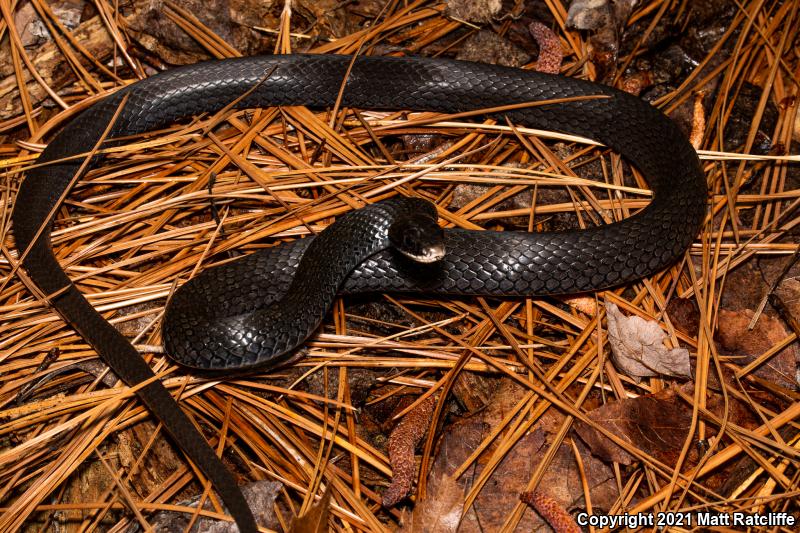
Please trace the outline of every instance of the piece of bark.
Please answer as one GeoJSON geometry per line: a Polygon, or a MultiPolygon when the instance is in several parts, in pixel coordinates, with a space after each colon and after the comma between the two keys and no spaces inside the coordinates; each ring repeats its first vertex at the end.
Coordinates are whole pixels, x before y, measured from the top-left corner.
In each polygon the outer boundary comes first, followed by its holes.
{"type": "MultiPolygon", "coordinates": [[[[65,61],[57,45],[52,40],[42,45],[33,53],[26,51],[37,71],[51,88],[57,92],[75,80],[73,71],[65,61]]],[[[10,54],[7,49],[8,45],[7,40],[0,47],[0,121],[11,118],[21,114],[22,105],[19,99],[19,89],[10,54]]],[[[111,58],[115,45],[99,17],[93,17],[78,26],[73,35],[99,62],[111,58]]],[[[27,69],[23,69],[27,88],[33,105],[40,104],[49,97],[40,84],[33,79],[27,69]]],[[[89,67],[90,62],[80,55],[83,65],[89,67]]]]}
{"type": "Polygon", "coordinates": [[[774,307],[778,310],[781,316],[787,323],[795,334],[800,338],[800,278],[789,278],[780,282],[770,297],[770,301],[774,307]]]}

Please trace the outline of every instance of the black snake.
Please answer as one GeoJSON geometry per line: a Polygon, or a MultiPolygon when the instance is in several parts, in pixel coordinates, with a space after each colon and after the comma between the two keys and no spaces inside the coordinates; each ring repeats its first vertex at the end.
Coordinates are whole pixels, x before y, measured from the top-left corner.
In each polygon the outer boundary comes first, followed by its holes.
{"type": "MultiPolygon", "coordinates": [[[[311,334],[326,312],[337,291],[423,291],[428,294],[537,295],[588,291],[628,282],[664,268],[683,253],[696,235],[705,213],[706,186],[695,151],[670,119],[639,99],[597,84],[516,69],[439,59],[362,57],[355,61],[347,78],[350,56],[295,55],[255,57],[208,62],[171,70],[123,88],[92,106],[66,125],[38,158],[41,166],[29,171],[18,192],[12,225],[24,269],[56,310],[90,343],[118,376],[131,386],[154,376],[147,364],[122,335],[99,315],[72,284],[54,256],[50,241],[50,226],[55,212],[75,179],[82,160],[51,162],[87,151],[99,141],[123,100],[127,99],[109,131],[109,138],[149,131],[199,113],[217,111],[239,98],[236,108],[284,105],[332,106],[346,78],[342,102],[345,107],[460,112],[549,99],[568,99],[562,103],[520,108],[502,114],[517,124],[591,137],[620,152],[639,169],[655,192],[648,208],[621,222],[577,232],[533,233],[445,230],[446,257],[419,275],[382,242],[386,218],[409,207],[402,200],[372,206],[363,215],[344,216],[338,232],[363,240],[331,239],[317,246],[320,254],[304,259],[326,294],[295,296],[278,311],[261,311],[270,324],[251,323],[250,317],[208,321],[202,309],[181,319],[173,310],[182,307],[221,307],[215,302],[196,302],[211,289],[224,296],[232,286],[270,301],[281,297],[310,238],[276,249],[273,253],[236,262],[229,270],[211,270],[198,284],[177,295],[164,331],[169,347],[187,365],[210,368],[245,366],[275,361],[311,334]],[[259,269],[281,286],[250,281],[245,272],[259,269]],[[334,272],[326,269],[341,258],[351,257],[334,272]],[[180,337],[181,330],[195,337],[180,337]]],[[[139,396],[188,455],[211,479],[242,531],[255,531],[255,523],[236,482],[158,380],[139,390],[139,396]]],[[[226,307],[238,311],[238,302],[226,307]]]]}

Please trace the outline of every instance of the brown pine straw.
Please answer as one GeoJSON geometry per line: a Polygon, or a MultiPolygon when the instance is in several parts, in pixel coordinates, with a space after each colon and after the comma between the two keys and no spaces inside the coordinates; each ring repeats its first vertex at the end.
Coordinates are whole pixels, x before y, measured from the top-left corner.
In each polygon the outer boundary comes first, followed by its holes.
{"type": "MultiPolygon", "coordinates": [[[[798,3],[745,0],[715,47],[677,88],[656,102],[668,112],[688,102],[717,74],[721,90],[696,137],[710,189],[710,214],[685,259],[666,271],[628,287],[594,294],[581,310],[551,299],[432,299],[424,295],[376,295],[371,300],[392,308],[405,322],[361,316],[348,297],[341,298],[289,380],[279,381],[262,372],[225,380],[183,372],[161,353],[160,319],[164,303],[176,286],[211,265],[227,262],[231,251],[248,252],[321,231],[341,214],[398,193],[436,201],[445,227],[496,228],[505,216],[524,217],[533,231],[555,216],[569,216],[581,227],[620,220],[642,209],[651,198],[643,179],[617,156],[591,140],[531,130],[503,120],[485,120],[473,112],[456,115],[339,109],[335,113],[298,107],[238,111],[231,106],[106,150],[105,164],[80,180],[58,214],[52,241],[60,261],[84,294],[114,325],[135,326],[132,341],[242,479],[283,482],[277,511],[284,526],[330,491],[330,527],[363,531],[387,531],[395,526],[400,512],[381,508],[381,497],[393,474],[387,457],[365,437],[347,378],[357,369],[382,372],[367,404],[372,406],[410,392],[415,398],[396,418],[436,396],[436,410],[418,454],[416,498],[428,497],[428,477],[455,383],[468,372],[514,380],[526,391],[452,475],[456,478],[481,465],[465,494],[464,509],[476,501],[507,453],[553,409],[565,416],[525,487],[535,492],[562,442],[575,449],[587,509],[592,510],[587,477],[573,441],[572,420],[579,419],[626,447],[639,461],[624,473],[616,467],[620,495],[610,512],[782,510],[799,496],[798,393],[760,382],[752,371],[797,339],[793,332],[745,366],[719,356],[713,339],[729,270],[756,256],[792,257],[798,246],[784,237],[800,223],[800,193],[786,185],[790,165],[800,161],[799,154],[750,155],[757,127],[769,101],[778,106],[773,141],[789,148],[798,111],[798,3]],[[613,401],[658,392],[672,383],[655,378],[639,383],[617,372],[609,361],[603,302],[614,302],[626,314],[658,322],[674,347],[685,343],[696,359],[692,425],[677,464],[665,464],[628,444],[587,418],[589,396],[613,401]],[[740,154],[723,151],[722,134],[744,81],[766,88],[740,154]],[[726,500],[707,484],[708,474],[729,469],[746,454],[758,467],[726,500]],[[696,338],[675,329],[666,306],[676,297],[691,298],[700,310],[700,330],[696,338]],[[406,154],[395,140],[405,134],[440,134],[445,142],[430,152],[406,154]],[[723,368],[741,382],[723,382],[724,413],[710,412],[706,403],[709,379],[723,368]],[[732,401],[748,403],[762,422],[757,429],[744,429],[728,412],[732,401]],[[458,209],[451,203],[455,188],[478,183],[487,188],[458,209]],[[686,464],[687,452],[699,438],[710,444],[697,465],[686,464]],[[503,200],[521,192],[531,196],[532,207],[498,207],[503,200]],[[563,202],[545,204],[541,192],[556,186],[570,193],[563,202]],[[704,70],[726,41],[733,42],[733,53],[712,69],[704,70]],[[773,408],[751,396],[750,388],[760,386],[776,395],[773,408]],[[326,374],[322,393],[302,388],[314,371],[326,374]],[[599,181],[586,180],[577,173],[588,164],[600,169],[599,181]],[[209,215],[211,200],[220,211],[219,224],[209,215]],[[749,179],[760,187],[741,193],[749,179]],[[742,224],[743,212],[752,213],[752,223],[742,224]]],[[[73,116],[107,94],[145,75],[142,63],[127,52],[131,38],[113,3],[101,3],[101,17],[127,70],[113,71],[87,52],[41,0],[32,1],[80,83],[56,91],[35,75],[10,16],[19,2],[0,0],[0,50],[9,50],[20,90],[19,113],[0,121],[0,435],[0,531],[57,512],[81,512],[83,531],[104,530],[115,516],[118,531],[135,521],[147,528],[155,510],[180,510],[192,518],[222,516],[219,507],[202,511],[177,503],[194,494],[214,503],[216,497],[189,463],[164,466],[164,478],[142,494],[136,477],[163,437],[158,426],[129,470],[114,456],[115,436],[150,418],[127,386],[106,387],[76,368],[38,385],[17,405],[21,393],[54,371],[97,355],[23,284],[8,220],[19,180],[54,133],[73,116]],[[74,497],[74,482],[91,462],[100,466],[110,485],[82,500],[74,497]],[[40,83],[65,110],[55,113],[32,101],[28,83],[40,83]],[[1,136],[22,130],[25,138],[11,144],[1,136]],[[45,361],[55,347],[61,353],[56,361],[45,361]]],[[[367,28],[316,46],[311,52],[370,54],[380,45],[431,55],[456,48],[474,25],[446,16],[440,2],[392,0],[367,28]]],[[[565,29],[567,2],[546,0],[566,57],[561,73],[590,78],[595,75],[583,34],[565,29]]],[[[178,4],[165,2],[165,14],[204,47],[210,57],[234,57],[240,52],[178,4]]],[[[685,3],[663,1],[638,3],[630,21],[653,31],[659,24],[683,21],[685,3]]],[[[313,28],[297,36],[292,3],[286,2],[276,35],[275,50],[284,54],[308,45],[313,28]]],[[[506,532],[518,526],[528,506],[516,501],[501,525],[506,532]]],[[[618,78],[635,55],[619,57],[618,78]]]]}

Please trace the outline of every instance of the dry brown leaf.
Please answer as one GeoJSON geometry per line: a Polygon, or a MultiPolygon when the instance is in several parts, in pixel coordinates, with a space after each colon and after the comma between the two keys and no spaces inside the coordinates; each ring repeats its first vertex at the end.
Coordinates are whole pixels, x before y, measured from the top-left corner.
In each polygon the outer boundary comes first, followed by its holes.
{"type": "MultiPolygon", "coordinates": [[[[667,465],[676,464],[691,425],[692,406],[679,396],[679,391],[686,399],[694,396],[694,385],[690,382],[676,388],[666,389],[654,394],[609,403],[590,412],[589,418],[639,450],[667,465]]],[[[593,454],[606,460],[628,465],[636,460],[633,455],[613,442],[593,427],[580,421],[575,421],[575,430],[584,442],[588,444],[593,454]]],[[[756,428],[760,424],[745,403],[729,397],[727,405],[729,420],[746,429],[756,428]]],[[[724,397],[709,390],[707,394],[706,408],[720,420],[724,417],[726,406],[724,397]]],[[[687,465],[693,464],[698,458],[693,448],[687,459],[687,465]]]]}
{"type": "Polygon", "coordinates": [[[330,507],[331,493],[330,488],[327,488],[318,502],[311,506],[306,513],[293,519],[290,529],[290,533],[324,533],[328,531],[328,519],[330,512],[330,507]]]}
{"type": "Polygon", "coordinates": [[[792,138],[798,142],[800,142],[800,114],[796,114],[795,117],[793,130],[792,134],[792,138]]]}
{"type": "Polygon", "coordinates": [[[674,328],[686,334],[691,337],[695,337],[698,332],[700,321],[700,314],[696,304],[692,299],[676,297],[669,300],[667,307],[667,313],[674,328]]]}
{"type": "MultiPolygon", "coordinates": [[[[507,451],[472,505],[462,518],[459,531],[499,531],[510,511],[518,505],[520,494],[527,490],[531,475],[541,461],[564,420],[563,416],[550,410],[507,451]]],[[[428,479],[428,493],[438,497],[449,493],[437,485],[435,480],[453,474],[500,422],[525,396],[525,391],[516,385],[504,381],[496,392],[494,401],[481,412],[452,424],[441,438],[439,450],[428,479]]],[[[538,487],[546,487],[550,495],[566,509],[585,506],[581,476],[585,475],[594,508],[609,508],[618,497],[613,470],[605,463],[592,455],[583,443],[576,442],[584,468],[584,472],[579,471],[572,446],[565,443],[559,446],[538,487]]],[[[497,449],[491,445],[456,482],[466,492],[481,473],[497,449]]],[[[548,526],[532,509],[525,509],[516,531],[538,531],[548,526]]]]}
{"type": "Polygon", "coordinates": [[[690,142],[695,149],[701,149],[706,130],[706,119],[703,104],[704,92],[698,92],[695,96],[693,108],[692,127],[690,138],[690,142]]]}
{"type": "Polygon", "coordinates": [[[460,484],[449,475],[443,473],[434,475],[429,481],[430,490],[428,497],[416,503],[413,512],[409,513],[404,512],[402,519],[402,527],[398,528],[396,533],[426,533],[432,531],[439,533],[455,532],[458,528],[460,523],[464,501],[464,491],[460,484]]]}
{"type": "MultiPolygon", "coordinates": [[[[748,309],[741,311],[729,311],[722,308],[719,312],[719,326],[716,337],[726,353],[738,357],[732,362],[743,367],[755,360],[774,346],[788,337],[790,333],[781,320],[771,313],[766,312],[761,315],[752,329],[748,329],[754,313],[748,309]]],[[[797,365],[800,360],[800,352],[796,341],[772,356],[752,371],[755,375],[783,387],[794,389],[797,385],[796,377],[797,365]]]]}
{"type": "Polygon", "coordinates": [[[582,296],[577,296],[573,297],[567,297],[563,298],[563,302],[569,305],[579,311],[589,316],[594,316],[597,312],[597,301],[594,297],[582,296]]]}
{"type": "Polygon", "coordinates": [[[592,60],[602,72],[612,69],[619,51],[619,40],[626,23],[636,2],[632,0],[618,0],[612,2],[608,0],[575,0],[569,7],[566,20],[566,26],[573,29],[588,30],[588,39],[587,46],[592,60]]]}
{"type": "Polygon", "coordinates": [[[614,303],[606,302],[609,344],[612,350],[612,358],[618,369],[630,376],[638,378],[656,376],[664,376],[690,378],[690,359],[689,352],[682,348],[669,349],[664,344],[666,335],[656,322],[645,320],[637,316],[625,317],[614,303]]]}
{"type": "MultiPolygon", "coordinates": [[[[590,412],[589,418],[640,450],[668,464],[675,464],[686,437],[691,421],[691,407],[678,397],[674,389],[667,389],[655,394],[609,403],[590,412]]],[[[580,437],[587,443],[594,454],[606,460],[628,465],[636,461],[635,457],[587,424],[576,420],[575,428],[580,437]]]]}

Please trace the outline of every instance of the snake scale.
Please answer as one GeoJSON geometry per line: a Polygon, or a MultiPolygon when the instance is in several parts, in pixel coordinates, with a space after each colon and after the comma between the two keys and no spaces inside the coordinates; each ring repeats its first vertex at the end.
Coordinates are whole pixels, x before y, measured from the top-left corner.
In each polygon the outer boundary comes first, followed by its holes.
{"type": "MultiPolygon", "coordinates": [[[[196,299],[223,297],[234,289],[272,301],[281,298],[307,248],[319,251],[303,260],[325,280],[327,295],[318,302],[304,297],[297,301],[307,306],[264,315],[276,325],[250,325],[252,332],[237,333],[238,319],[207,331],[201,309],[187,319],[170,309],[165,330],[168,348],[186,365],[207,368],[225,368],[274,362],[313,332],[337,292],[386,291],[422,291],[427,294],[525,296],[581,292],[622,284],[663,269],[684,253],[698,231],[705,214],[706,187],[696,153],[673,122],[640,99],[594,83],[517,69],[442,59],[361,57],[351,63],[350,56],[289,55],[228,59],[172,69],[118,90],[78,115],[55,136],[19,188],[11,222],[24,269],[55,310],[92,346],[120,379],[132,386],[151,379],[137,394],[186,454],[210,479],[242,531],[256,531],[254,518],[235,480],[131,344],[92,307],[70,281],[53,253],[50,236],[52,221],[79,172],[82,158],[58,161],[87,151],[100,140],[110,123],[109,138],[146,132],[201,113],[218,111],[235,100],[237,108],[288,105],[332,107],[344,82],[342,106],[371,109],[459,112],[552,99],[569,99],[560,103],[520,108],[502,114],[516,124],[591,137],[623,154],[644,176],[655,193],[648,207],[621,222],[576,232],[536,233],[444,230],[446,256],[422,276],[382,243],[364,243],[336,237],[316,246],[310,238],[277,248],[264,256],[247,257],[227,270],[214,269],[174,299],[173,309],[196,307],[238,309],[244,297],[225,305],[196,299]],[[352,258],[340,270],[354,270],[329,276],[324,269],[352,251],[352,258]],[[278,285],[249,280],[249,272],[260,272],[278,285]],[[233,342],[216,338],[224,330],[234,333],[233,342]],[[198,338],[180,338],[186,331],[198,338]]],[[[384,238],[369,228],[385,228],[384,218],[409,207],[402,201],[389,200],[342,217],[340,234],[368,240],[384,238]]]]}

